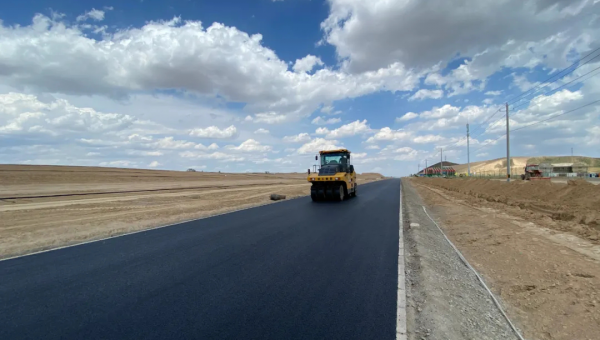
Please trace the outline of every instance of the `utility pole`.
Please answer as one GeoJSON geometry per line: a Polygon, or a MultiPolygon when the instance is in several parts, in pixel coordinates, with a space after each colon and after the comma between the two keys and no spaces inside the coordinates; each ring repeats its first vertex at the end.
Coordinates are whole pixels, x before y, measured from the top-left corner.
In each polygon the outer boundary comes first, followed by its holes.
{"type": "Polygon", "coordinates": [[[507,150],[507,182],[510,182],[511,171],[510,164],[510,136],[509,131],[510,133],[509,122],[509,107],[507,102],[506,105],[506,130],[507,150]]]}
{"type": "Polygon", "coordinates": [[[470,170],[470,159],[469,142],[470,135],[469,130],[469,125],[468,123],[466,124],[467,130],[467,149],[468,167],[468,177],[472,176],[471,175],[470,170]]]}
{"type": "Polygon", "coordinates": [[[426,165],[425,170],[425,174],[427,177],[429,170],[428,172],[427,162],[427,158],[425,161],[426,164],[424,165],[426,165]]]}
{"type": "Polygon", "coordinates": [[[443,172],[443,150],[441,147],[440,152],[440,176],[442,176],[443,172]]]}
{"type": "Polygon", "coordinates": [[[420,163],[418,163],[418,167],[417,176],[419,174],[420,170],[420,163]]]}
{"type": "Polygon", "coordinates": [[[574,163],[573,150],[573,148],[571,148],[571,162],[574,163]]]}

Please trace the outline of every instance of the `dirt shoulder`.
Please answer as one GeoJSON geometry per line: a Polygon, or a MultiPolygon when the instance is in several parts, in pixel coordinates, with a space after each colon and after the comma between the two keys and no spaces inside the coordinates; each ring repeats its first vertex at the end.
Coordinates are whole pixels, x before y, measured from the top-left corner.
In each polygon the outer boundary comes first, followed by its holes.
{"type": "MultiPolygon", "coordinates": [[[[525,188],[523,193],[517,190],[518,186],[490,189],[487,183],[467,183],[458,180],[446,185],[427,180],[413,179],[403,180],[408,185],[414,187],[448,236],[463,253],[467,259],[479,272],[506,308],[508,314],[524,332],[526,339],[596,339],[600,331],[600,247],[597,243],[597,234],[589,219],[564,221],[558,215],[571,207],[589,206],[589,202],[577,202],[577,185],[543,188],[525,188]],[[548,211],[545,207],[556,203],[557,198],[551,198],[546,201],[540,197],[540,191],[553,192],[558,196],[574,200],[554,211],[548,211]],[[520,199],[528,199],[529,205],[518,205],[520,199]],[[533,193],[534,198],[526,198],[533,193]]],[[[585,199],[587,190],[579,190],[580,198],[585,199]]]]}
{"type": "Polygon", "coordinates": [[[458,340],[469,339],[486,340],[507,339],[505,340],[517,339],[506,321],[474,274],[461,260],[439,230],[422,209],[423,203],[413,186],[403,180],[402,184],[403,218],[407,305],[407,327],[409,340],[437,339],[458,340]]]}
{"type": "MultiPolygon", "coordinates": [[[[309,195],[310,187],[305,174],[239,174],[188,172],[82,167],[34,166],[16,166],[2,165],[0,169],[0,199],[0,225],[0,258],[8,257],[87,241],[218,214],[274,202],[269,199],[271,193],[286,195],[288,199],[309,195]]],[[[358,175],[359,184],[381,179],[379,174],[358,175]]]]}

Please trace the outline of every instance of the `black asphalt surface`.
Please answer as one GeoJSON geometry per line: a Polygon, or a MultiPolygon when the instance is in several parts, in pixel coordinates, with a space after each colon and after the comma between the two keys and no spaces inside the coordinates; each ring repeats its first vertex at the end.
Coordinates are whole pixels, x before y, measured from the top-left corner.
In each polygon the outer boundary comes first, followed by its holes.
{"type": "Polygon", "coordinates": [[[111,239],[0,262],[0,339],[395,339],[398,247],[399,180],[393,179],[359,186],[358,197],[346,201],[313,203],[309,198],[302,198],[111,239]]]}

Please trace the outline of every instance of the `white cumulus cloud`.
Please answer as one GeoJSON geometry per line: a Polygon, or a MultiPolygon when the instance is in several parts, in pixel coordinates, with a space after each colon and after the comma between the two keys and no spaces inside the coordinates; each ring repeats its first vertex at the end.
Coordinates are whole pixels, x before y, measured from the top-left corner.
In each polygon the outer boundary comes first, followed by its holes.
{"type": "Polygon", "coordinates": [[[179,154],[182,157],[191,159],[208,160],[216,160],[224,162],[242,162],[246,160],[244,157],[239,156],[226,153],[222,152],[204,153],[190,151],[186,151],[179,154]]]}
{"type": "Polygon", "coordinates": [[[401,117],[396,118],[396,122],[406,121],[411,120],[418,117],[419,116],[417,113],[411,112],[409,112],[407,113],[401,117]]]}
{"type": "Polygon", "coordinates": [[[324,119],[323,117],[319,116],[315,118],[314,118],[311,123],[315,125],[326,125],[335,124],[341,122],[341,119],[339,118],[334,118],[324,119]]]}
{"type": "Polygon", "coordinates": [[[430,99],[438,99],[442,98],[444,94],[443,90],[438,90],[420,89],[414,94],[410,97],[409,96],[409,101],[417,100],[430,99]]]}
{"type": "Polygon", "coordinates": [[[314,153],[323,150],[334,150],[342,147],[337,145],[339,145],[339,141],[335,140],[329,140],[322,138],[316,138],[301,146],[297,151],[299,154],[303,154],[314,153]]]}
{"type": "Polygon", "coordinates": [[[190,130],[189,135],[202,138],[213,139],[229,139],[235,137],[237,134],[237,128],[232,125],[224,129],[221,129],[215,126],[211,126],[206,128],[198,128],[190,130]]]}
{"type": "Polygon", "coordinates": [[[393,130],[388,127],[384,127],[375,133],[375,135],[367,139],[367,143],[371,143],[379,141],[389,141],[408,140],[412,136],[411,132],[403,130],[393,130]]]}
{"type": "Polygon", "coordinates": [[[269,134],[269,130],[262,128],[260,128],[253,132],[256,134],[269,134]]]}
{"type": "MultiPolygon", "coordinates": [[[[338,70],[323,68],[311,73],[290,71],[287,63],[279,58],[274,51],[262,45],[261,34],[250,34],[217,22],[206,28],[198,21],[183,21],[178,18],[167,21],[151,21],[140,27],[130,27],[103,34],[98,40],[90,38],[77,26],[38,14],[28,26],[7,26],[0,21],[0,82],[19,88],[27,87],[38,90],[75,95],[104,95],[121,99],[134,92],[177,89],[197,94],[213,96],[217,94],[229,101],[246,103],[252,120],[272,124],[308,116],[324,104],[346,98],[352,98],[379,91],[405,91],[413,89],[418,83],[420,75],[398,64],[391,64],[380,69],[359,74],[348,74],[338,70]]],[[[302,71],[321,63],[309,55],[297,62],[296,69],[302,71]]]]}
{"type": "Polygon", "coordinates": [[[297,143],[305,143],[311,141],[311,138],[309,134],[307,133],[300,133],[300,134],[292,136],[285,136],[283,139],[284,142],[297,143]]]}
{"type": "Polygon", "coordinates": [[[272,150],[272,147],[268,145],[263,145],[259,142],[253,139],[248,139],[240,144],[239,146],[227,146],[228,149],[232,150],[248,152],[267,152],[272,150]]]}
{"type": "Polygon", "coordinates": [[[419,144],[426,144],[438,142],[444,140],[443,136],[437,135],[424,135],[420,136],[417,136],[412,139],[413,142],[419,144]]]}
{"type": "Polygon", "coordinates": [[[330,130],[326,128],[318,128],[315,133],[321,135],[326,135],[325,137],[329,139],[340,138],[348,137],[369,132],[371,131],[370,127],[367,124],[367,119],[361,121],[359,120],[353,122],[342,126],[336,129],[330,130]]]}
{"type": "Polygon", "coordinates": [[[321,24],[325,34],[324,40],[335,47],[339,57],[347,61],[346,67],[355,73],[375,69],[398,61],[409,67],[429,67],[458,55],[473,55],[480,53],[496,54],[487,64],[495,64],[500,60],[505,63],[515,63],[515,67],[528,65],[533,57],[544,56],[545,50],[528,51],[531,58],[521,57],[519,48],[522,42],[537,42],[552,37],[556,32],[565,31],[567,40],[562,46],[572,42],[582,30],[570,30],[575,27],[585,27],[589,22],[581,19],[597,9],[594,3],[586,1],[544,0],[518,0],[463,2],[459,4],[443,0],[418,1],[390,0],[329,0],[331,8],[328,18],[321,24]],[[510,42],[514,49],[497,53],[493,50],[510,42]],[[507,25],[503,17],[497,13],[511,13],[511,25],[507,25]],[[515,57],[506,59],[513,53],[515,57]]]}
{"type": "Polygon", "coordinates": [[[94,9],[90,10],[90,11],[78,16],[76,19],[78,22],[87,20],[88,19],[92,19],[96,21],[100,21],[104,20],[105,14],[105,12],[101,10],[94,9]]]}
{"type": "Polygon", "coordinates": [[[317,57],[312,55],[307,55],[307,56],[301,59],[296,60],[296,61],[293,67],[293,70],[298,73],[304,73],[309,72],[316,66],[320,66],[324,65],[320,58],[317,57]]]}

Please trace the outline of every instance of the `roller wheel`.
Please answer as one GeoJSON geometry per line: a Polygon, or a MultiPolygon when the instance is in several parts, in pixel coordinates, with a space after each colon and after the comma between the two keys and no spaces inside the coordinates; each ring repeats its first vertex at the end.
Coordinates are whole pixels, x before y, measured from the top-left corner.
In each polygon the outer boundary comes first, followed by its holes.
{"type": "Polygon", "coordinates": [[[357,193],[357,184],[356,186],[355,184],[354,189],[351,195],[352,197],[356,197],[357,193]]]}
{"type": "Polygon", "coordinates": [[[313,202],[319,201],[319,192],[317,187],[313,186],[311,189],[310,195],[313,202]]]}
{"type": "Polygon", "coordinates": [[[336,199],[337,195],[335,188],[328,186],[325,190],[325,199],[328,200],[336,199]]]}
{"type": "Polygon", "coordinates": [[[339,187],[334,190],[335,199],[339,201],[343,201],[344,200],[346,195],[345,196],[345,191],[343,185],[340,185],[339,187]]]}
{"type": "Polygon", "coordinates": [[[324,187],[321,187],[317,189],[316,196],[317,200],[322,200],[326,198],[326,194],[325,189],[324,187]]]}

